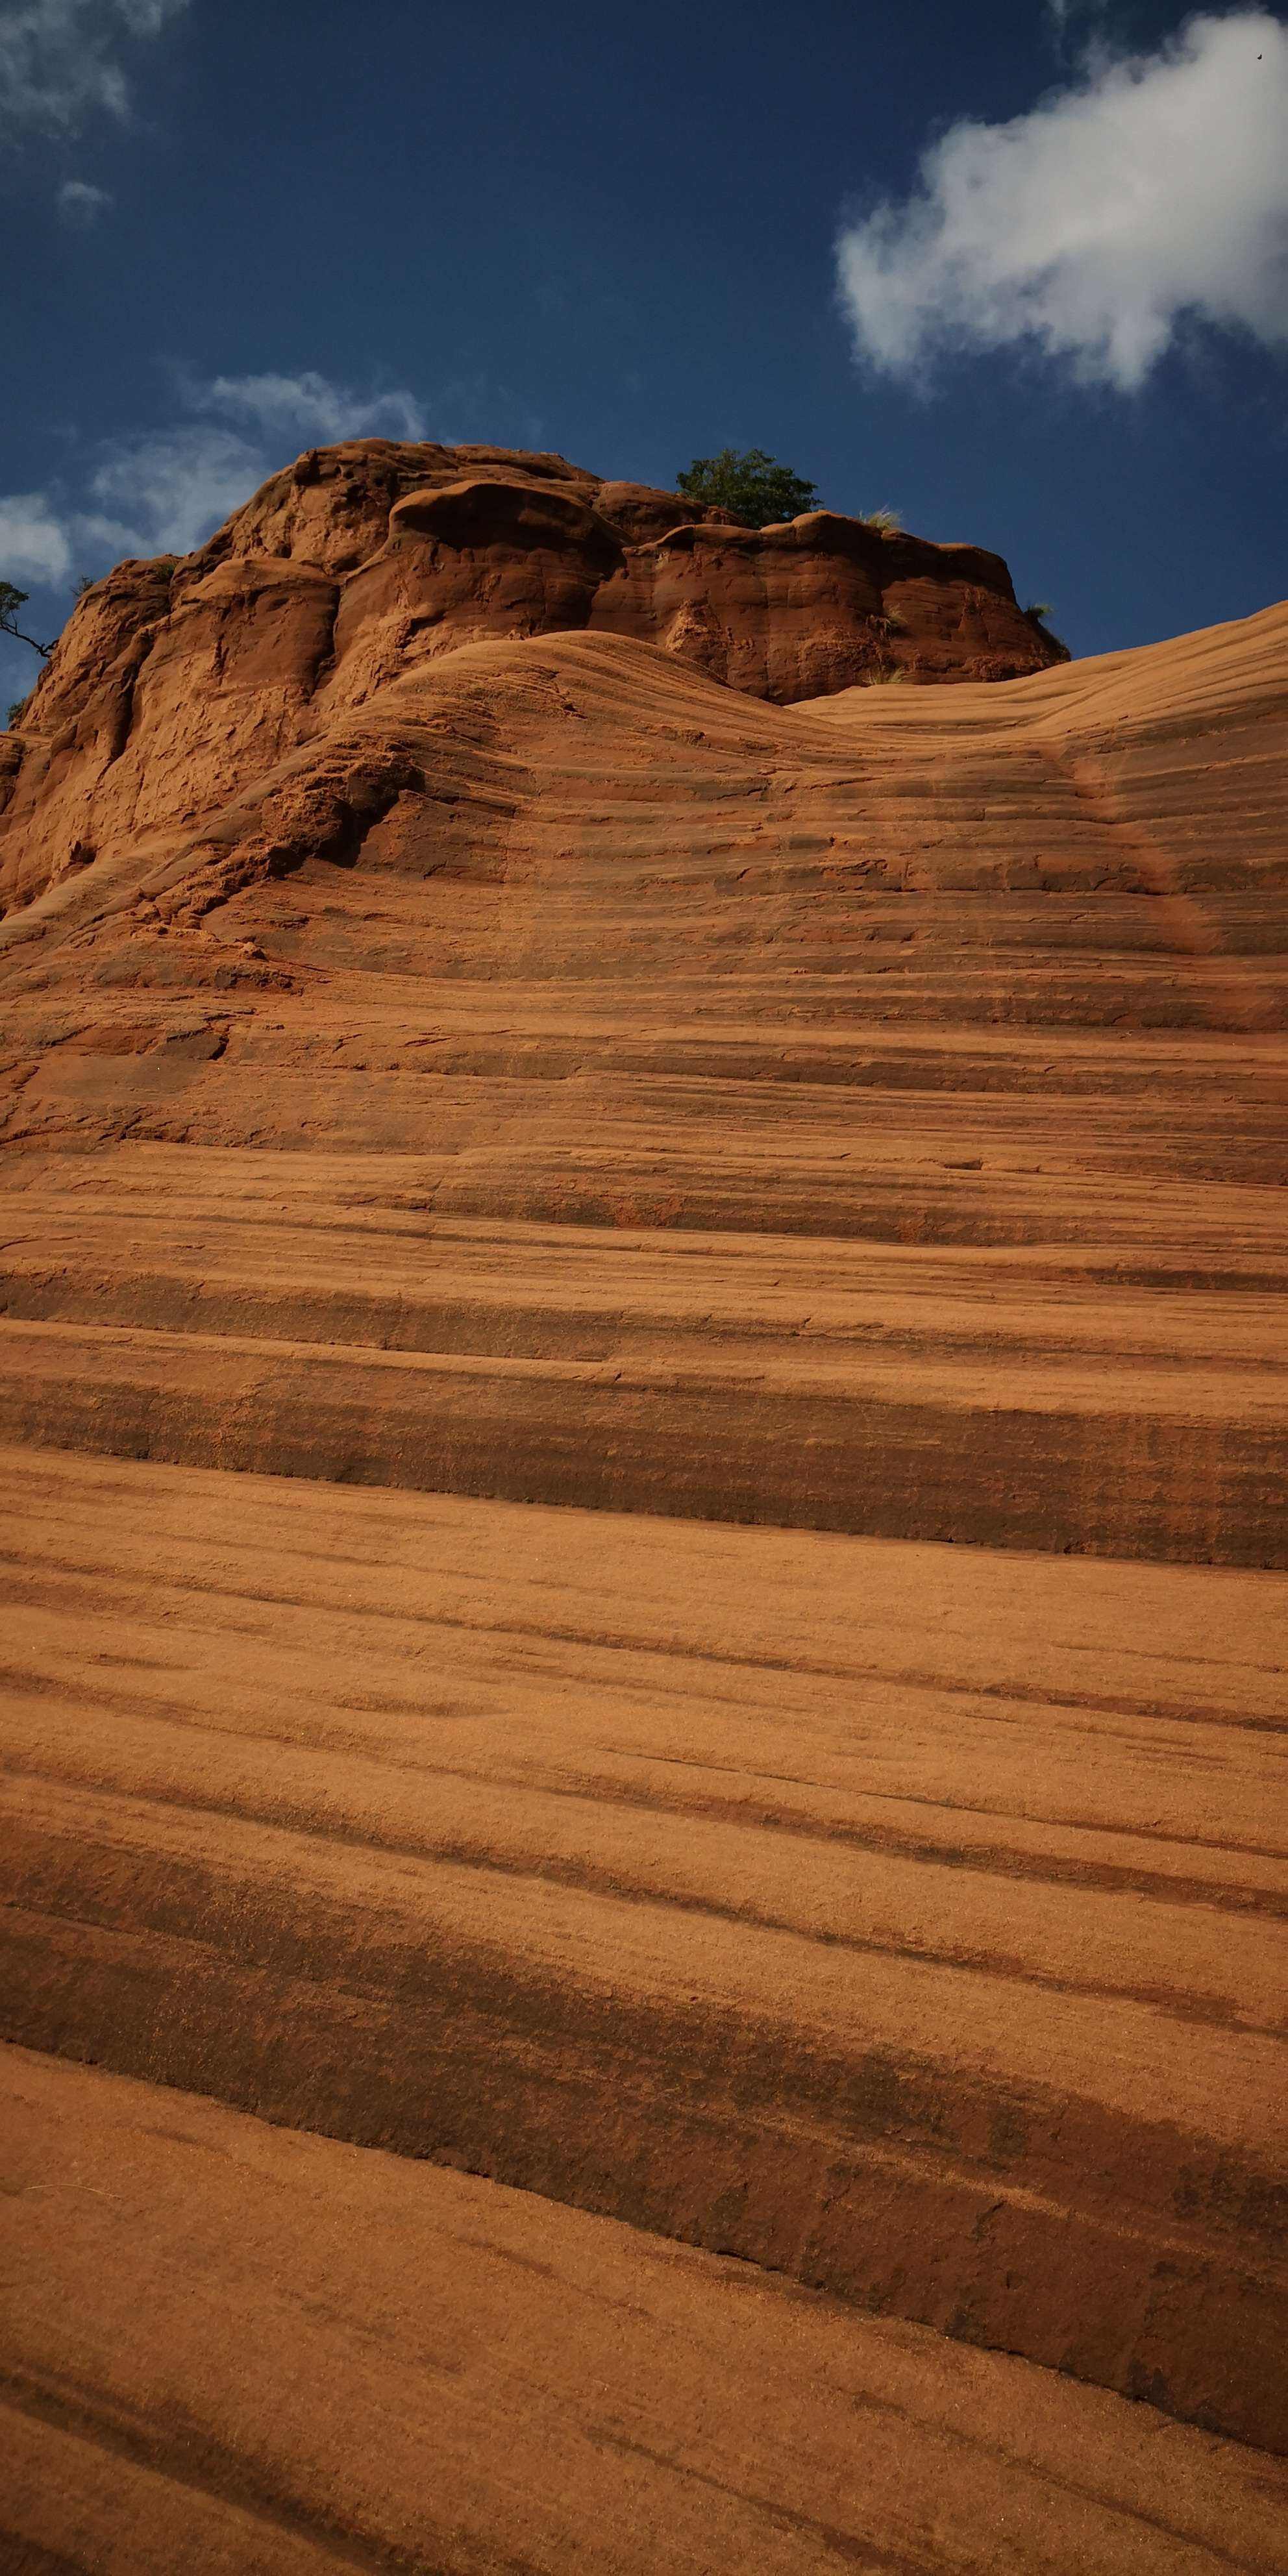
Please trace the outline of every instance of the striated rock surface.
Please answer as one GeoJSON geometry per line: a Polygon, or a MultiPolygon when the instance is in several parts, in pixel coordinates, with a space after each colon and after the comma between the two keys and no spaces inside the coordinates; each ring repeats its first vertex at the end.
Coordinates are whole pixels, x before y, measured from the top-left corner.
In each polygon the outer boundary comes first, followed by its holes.
{"type": "Polygon", "coordinates": [[[135,2576],[333,2576],[337,2566],[402,2576],[556,2576],[574,2568],[621,2576],[705,2576],[742,2566],[760,2576],[825,2576],[833,2570],[1072,2576],[1123,2568],[1135,2576],[1278,2576],[1288,2487],[1284,2465],[1026,2365],[848,2309],[788,2282],[467,2176],[283,2131],[201,2099],[11,2050],[0,2061],[4,2374],[0,2545],[7,2567],[36,2576],[107,2566],[135,2576]]]}
{"type": "MultiPolygon", "coordinates": [[[[1288,1562],[1288,610],[999,686],[867,688],[780,707],[617,631],[489,635],[382,666],[396,556],[533,511],[547,600],[563,603],[628,502],[562,467],[520,496],[475,453],[469,473],[387,484],[375,552],[359,477],[346,536],[318,481],[280,478],[251,507],[255,548],[208,564],[161,624],[239,638],[264,757],[230,753],[219,801],[178,812],[210,709],[177,684],[131,820],[0,922],[0,1474],[6,1501],[0,2030],[17,2045],[5,2116],[18,2142],[4,2529],[43,2567],[128,2531],[160,2570],[198,2520],[211,2566],[622,2567],[1272,2569],[1280,2549],[1288,2407],[1283,2263],[1288,1562]],[[338,599],[331,675],[282,647],[321,588],[338,599]]],[[[24,833],[71,793],[50,745],[24,833]]]]}
{"type": "Polygon", "coordinates": [[[123,564],[79,603],[13,737],[0,737],[0,907],[11,908],[65,875],[220,806],[235,789],[399,674],[472,641],[587,629],[644,640],[755,697],[790,702],[896,672],[927,680],[1007,678],[1048,664],[1052,648],[1017,606],[1004,562],[976,547],[935,544],[822,511],[758,532],[674,495],[596,477],[548,455],[362,440],[305,456],[273,478],[198,552],[181,561],[123,564]]]}

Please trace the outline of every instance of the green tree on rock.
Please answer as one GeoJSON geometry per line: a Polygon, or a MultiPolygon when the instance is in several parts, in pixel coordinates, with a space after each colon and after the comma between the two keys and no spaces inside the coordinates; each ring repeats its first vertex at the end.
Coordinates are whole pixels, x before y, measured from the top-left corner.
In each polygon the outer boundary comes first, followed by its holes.
{"type": "Polygon", "coordinates": [[[754,528],[785,521],[817,506],[816,486],[756,447],[743,452],[727,447],[713,457],[695,459],[676,479],[678,491],[698,506],[721,508],[754,528]]]}

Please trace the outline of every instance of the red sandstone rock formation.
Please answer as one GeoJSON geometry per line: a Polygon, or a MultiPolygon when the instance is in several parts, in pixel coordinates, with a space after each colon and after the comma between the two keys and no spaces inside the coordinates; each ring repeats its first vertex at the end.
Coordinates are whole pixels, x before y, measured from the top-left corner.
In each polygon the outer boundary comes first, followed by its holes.
{"type": "Polygon", "coordinates": [[[784,575],[774,650],[832,649],[789,597],[813,520],[761,538],[709,521],[672,545],[665,499],[476,455],[427,480],[424,451],[385,450],[385,480],[278,477],[196,565],[115,576],[84,604],[14,762],[14,903],[0,927],[0,1479],[7,1531],[0,1689],[0,2124],[6,2136],[0,2564],[256,2568],[653,2569],[961,2568],[1162,2576],[1278,2566],[1288,2448],[1281,1796],[1288,1549],[1285,1435],[1288,611],[994,687],[855,689],[783,708],[594,620],[720,560],[784,575]],[[571,616],[581,632],[475,635],[471,619],[571,616]],[[435,562],[457,567],[423,629],[414,602],[435,562]]]}
{"type": "Polygon", "coordinates": [[[1052,650],[1017,606],[1004,562],[979,548],[931,543],[819,510],[760,531],[661,491],[597,478],[553,456],[365,441],[307,454],[268,482],[206,545],[181,562],[124,563],[80,601],[14,733],[0,738],[0,908],[23,902],[59,877],[223,804],[234,790],[393,678],[471,641],[582,629],[644,639],[755,697],[794,702],[880,675],[929,681],[1006,678],[1046,667],[1052,650]]]}

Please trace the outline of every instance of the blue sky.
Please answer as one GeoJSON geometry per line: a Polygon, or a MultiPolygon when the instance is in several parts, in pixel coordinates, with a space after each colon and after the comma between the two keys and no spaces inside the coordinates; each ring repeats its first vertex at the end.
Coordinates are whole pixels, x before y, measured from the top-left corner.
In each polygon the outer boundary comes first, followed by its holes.
{"type": "MultiPolygon", "coordinates": [[[[402,0],[0,0],[0,117],[7,401],[0,442],[0,570],[33,593],[28,626],[47,639],[65,616],[72,580],[129,553],[186,547],[301,446],[364,430],[554,448],[597,471],[667,484],[695,453],[754,442],[808,474],[841,510],[893,504],[917,532],[993,545],[1080,654],[1141,642],[1258,608],[1288,589],[1288,12],[1001,0],[972,11],[936,0],[733,8],[496,0],[475,13],[402,0]]],[[[0,641],[0,707],[31,684],[33,657],[0,641]]]]}

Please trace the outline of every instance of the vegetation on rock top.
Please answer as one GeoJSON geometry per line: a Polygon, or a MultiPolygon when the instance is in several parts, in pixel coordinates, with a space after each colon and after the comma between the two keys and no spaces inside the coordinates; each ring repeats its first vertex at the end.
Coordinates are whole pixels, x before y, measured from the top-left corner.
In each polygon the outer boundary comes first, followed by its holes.
{"type": "Polygon", "coordinates": [[[757,447],[741,452],[727,446],[712,458],[695,458],[687,469],[676,476],[676,489],[691,501],[704,507],[723,509],[753,528],[786,521],[817,506],[816,486],[757,447]]]}

